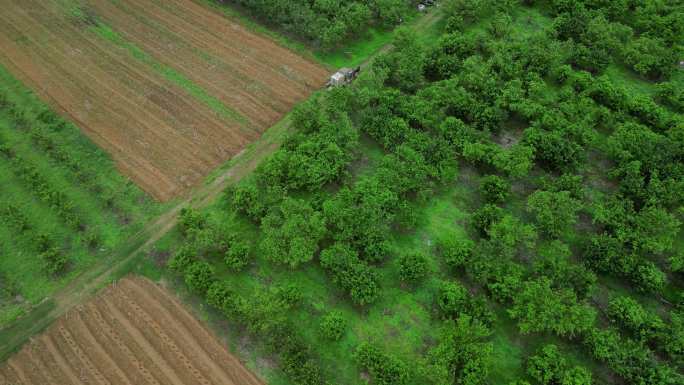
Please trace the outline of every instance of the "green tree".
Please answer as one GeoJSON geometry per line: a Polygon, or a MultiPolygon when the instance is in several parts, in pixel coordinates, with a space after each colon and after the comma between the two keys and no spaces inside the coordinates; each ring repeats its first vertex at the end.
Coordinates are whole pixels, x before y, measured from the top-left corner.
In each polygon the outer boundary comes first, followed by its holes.
{"type": "Polygon", "coordinates": [[[183,208],[180,212],[178,221],[178,225],[181,232],[185,235],[193,231],[201,230],[205,228],[207,224],[207,220],[206,215],[194,209],[190,208],[183,208]]]}
{"type": "Polygon", "coordinates": [[[637,285],[637,287],[640,291],[654,293],[661,293],[665,287],[667,282],[667,275],[657,267],[653,262],[646,261],[638,264],[635,270],[631,273],[632,279],[637,285]]]}
{"type": "Polygon", "coordinates": [[[578,298],[583,299],[587,298],[594,290],[597,280],[596,275],[581,264],[574,263],[571,259],[571,252],[569,246],[555,239],[549,244],[539,248],[538,254],[533,263],[533,270],[535,274],[547,277],[556,285],[562,287],[571,288],[577,294],[578,298]]]}
{"type": "Polygon", "coordinates": [[[185,284],[194,292],[200,294],[204,294],[212,283],[214,276],[214,268],[208,263],[204,261],[195,261],[189,265],[185,272],[185,284]]]}
{"type": "Polygon", "coordinates": [[[489,234],[490,226],[503,218],[503,211],[501,208],[491,204],[486,204],[479,209],[473,213],[471,221],[474,227],[478,232],[482,236],[486,236],[489,234]]]}
{"type": "Polygon", "coordinates": [[[490,225],[488,232],[491,241],[499,250],[503,255],[511,257],[522,250],[533,248],[537,239],[537,235],[534,226],[522,223],[519,219],[510,214],[506,214],[499,220],[490,225]]]}
{"type": "Polygon", "coordinates": [[[669,107],[676,111],[680,112],[680,113],[684,112],[684,90],[681,88],[676,86],[675,82],[663,82],[656,85],[656,99],[659,103],[669,107]]]}
{"type": "Polygon", "coordinates": [[[420,253],[410,253],[400,257],[399,262],[399,275],[401,280],[410,283],[416,283],[425,277],[428,272],[428,261],[426,256],[420,253]]]}
{"type": "Polygon", "coordinates": [[[675,64],[677,61],[676,51],[669,47],[660,39],[642,35],[629,43],[624,49],[623,54],[625,62],[636,72],[642,75],[655,79],[668,77],[673,72],[675,64]]]}
{"type": "Polygon", "coordinates": [[[593,382],[591,372],[587,369],[583,367],[579,366],[575,366],[565,371],[561,380],[560,385],[592,385],[593,382]]]}
{"type": "Polygon", "coordinates": [[[224,260],[226,264],[231,270],[238,271],[243,269],[249,262],[250,247],[248,242],[244,240],[232,240],[229,245],[225,253],[224,260]]]}
{"type": "Polygon", "coordinates": [[[374,345],[366,342],[358,346],[354,354],[356,360],[360,366],[368,370],[374,382],[379,385],[404,385],[408,383],[410,376],[408,368],[406,364],[395,357],[384,352],[374,345]]]}
{"type": "Polygon", "coordinates": [[[684,251],[681,251],[676,254],[671,256],[668,258],[668,262],[670,266],[670,270],[674,273],[680,273],[684,272],[684,251]]]}
{"type": "Polygon", "coordinates": [[[318,249],[318,244],[326,231],[325,222],[321,213],[313,209],[307,201],[291,198],[285,198],[279,207],[271,209],[262,222],[261,227],[263,235],[260,245],[262,252],[272,261],[288,265],[292,268],[311,260],[318,249]]]}
{"type": "Polygon", "coordinates": [[[664,349],[672,359],[676,365],[684,365],[684,311],[681,309],[677,309],[670,312],[670,322],[667,326],[665,331],[662,335],[661,339],[664,340],[664,349]]]}
{"type": "Polygon", "coordinates": [[[477,385],[486,383],[487,377],[492,364],[493,354],[493,343],[486,341],[492,333],[489,329],[469,315],[464,315],[455,320],[447,320],[442,327],[438,344],[428,351],[427,358],[429,376],[435,384],[458,384],[477,385]]]}
{"type": "Polygon", "coordinates": [[[506,173],[513,178],[521,178],[527,175],[534,165],[535,149],[531,146],[522,143],[518,143],[506,151],[496,153],[492,158],[492,164],[499,170],[506,173]]]}
{"type": "Polygon", "coordinates": [[[578,302],[576,296],[572,290],[566,289],[553,289],[550,282],[546,277],[526,282],[520,293],[514,297],[512,307],[507,310],[513,319],[517,319],[520,331],[524,334],[528,334],[532,332],[543,332],[550,331],[562,336],[576,336],[586,331],[592,327],[596,318],[596,311],[589,305],[578,302]]]}
{"type": "MultiPolygon", "coordinates": [[[[524,133],[523,142],[534,149],[534,159],[543,167],[550,170],[567,172],[576,169],[582,161],[582,157],[584,153],[583,149],[579,144],[567,137],[564,129],[560,127],[549,127],[553,131],[548,131],[539,127],[539,123],[535,122],[535,125],[526,129],[524,133]]],[[[553,124],[561,124],[554,121],[553,124]]]]}
{"type": "Polygon", "coordinates": [[[572,226],[577,222],[577,212],[580,207],[580,202],[572,198],[568,191],[553,192],[537,190],[528,197],[527,208],[528,212],[534,215],[541,231],[551,237],[558,238],[572,230],[572,226]]]}
{"type": "Polygon", "coordinates": [[[480,183],[480,192],[484,198],[486,203],[497,204],[505,202],[510,192],[510,183],[505,179],[495,175],[490,175],[483,178],[480,183]]]}
{"type": "Polygon", "coordinates": [[[459,282],[443,281],[440,286],[437,297],[437,304],[440,311],[446,318],[458,318],[462,313],[466,313],[468,311],[469,299],[469,295],[466,289],[459,282]]]}
{"type": "Polygon", "coordinates": [[[320,257],[321,266],[329,272],[333,277],[333,281],[347,291],[355,304],[363,306],[371,303],[376,300],[379,294],[378,278],[374,270],[366,263],[358,257],[358,253],[347,244],[341,243],[335,243],[330,247],[322,251],[320,257]]]}
{"type": "Polygon", "coordinates": [[[437,247],[438,251],[446,264],[453,269],[456,269],[464,265],[472,256],[474,248],[474,243],[468,239],[460,240],[454,237],[450,237],[438,241],[437,247]]]}
{"type": "Polygon", "coordinates": [[[584,247],[583,260],[594,270],[600,272],[613,272],[628,273],[633,269],[633,265],[625,266],[621,263],[627,251],[624,250],[623,245],[618,239],[607,234],[594,235],[589,239],[584,247]]]}
{"type": "Polygon", "coordinates": [[[640,211],[635,218],[634,235],[634,241],[644,250],[648,252],[660,254],[672,249],[681,225],[680,221],[673,215],[663,208],[648,206],[640,211]]]}
{"type": "Polygon", "coordinates": [[[620,296],[610,300],[607,310],[608,317],[614,322],[617,323],[638,338],[645,341],[653,339],[665,328],[665,324],[657,315],[650,312],[645,309],[635,300],[626,296],[620,296]]]}
{"type": "Polygon", "coordinates": [[[549,344],[542,347],[534,356],[530,357],[527,363],[527,373],[542,385],[551,385],[555,384],[562,385],[592,385],[592,374],[585,368],[580,366],[570,367],[557,346],[553,344],[549,344]]]}
{"type": "Polygon", "coordinates": [[[337,311],[331,311],[322,317],[319,327],[321,334],[326,338],[330,340],[336,341],[340,339],[346,331],[347,325],[347,321],[344,317],[341,312],[337,311]]]}
{"type": "Polygon", "coordinates": [[[196,252],[192,246],[186,243],[180,246],[169,260],[167,264],[170,269],[179,273],[184,273],[189,266],[196,260],[196,252]]]}
{"type": "Polygon", "coordinates": [[[331,234],[336,241],[345,242],[353,246],[364,260],[375,262],[383,260],[389,249],[388,239],[390,230],[389,226],[394,219],[393,209],[398,205],[398,198],[396,194],[385,186],[375,177],[363,177],[352,187],[344,187],[332,198],[323,203],[323,209],[327,223],[331,225],[331,234]]]}
{"type": "Polygon", "coordinates": [[[389,84],[395,86],[405,92],[415,92],[424,82],[424,76],[425,54],[423,46],[419,41],[417,35],[413,30],[406,28],[397,29],[393,44],[396,49],[391,52],[387,53],[382,57],[378,58],[378,62],[385,64],[389,67],[390,71],[389,84]]]}
{"type": "Polygon", "coordinates": [[[556,345],[552,344],[548,344],[543,346],[534,356],[530,357],[527,363],[527,373],[534,379],[543,385],[560,384],[562,378],[567,366],[566,360],[561,353],[556,345]]]}

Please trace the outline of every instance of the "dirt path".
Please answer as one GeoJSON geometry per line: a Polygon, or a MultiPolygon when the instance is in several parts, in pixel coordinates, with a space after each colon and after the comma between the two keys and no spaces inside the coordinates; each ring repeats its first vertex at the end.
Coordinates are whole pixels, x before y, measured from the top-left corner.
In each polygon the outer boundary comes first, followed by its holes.
{"type": "MultiPolygon", "coordinates": [[[[113,276],[142,252],[147,250],[177,224],[179,212],[186,207],[200,208],[209,205],[229,186],[236,183],[243,177],[247,175],[264,159],[278,148],[283,135],[290,128],[288,115],[245,150],[233,158],[233,165],[220,173],[209,183],[198,186],[177,204],[151,222],[130,240],[129,245],[135,245],[120,258],[108,258],[75,278],[70,284],[53,295],[55,305],[47,314],[14,334],[0,345],[0,359],[9,352],[16,350],[30,338],[48,327],[51,323],[74,307],[85,302],[99,290],[112,280],[113,276]]],[[[419,29],[429,28],[441,18],[436,10],[429,13],[413,27],[419,29]]],[[[363,63],[364,67],[377,55],[392,48],[388,44],[375,52],[363,63]]],[[[6,371],[5,375],[13,375],[6,371]]],[[[4,372],[0,370],[0,376],[4,372]]]]}

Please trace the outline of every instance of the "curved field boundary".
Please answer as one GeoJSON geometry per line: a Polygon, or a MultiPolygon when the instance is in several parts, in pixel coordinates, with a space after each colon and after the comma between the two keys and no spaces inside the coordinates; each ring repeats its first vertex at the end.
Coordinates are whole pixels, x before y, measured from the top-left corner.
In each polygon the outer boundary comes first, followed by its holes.
{"type": "Polygon", "coordinates": [[[41,336],[34,339],[0,368],[0,383],[13,385],[76,384],[117,385],[121,384],[226,385],[262,385],[263,383],[224,348],[211,332],[188,312],[179,301],[159,286],[143,278],[126,278],[113,284],[85,305],[74,308],[59,319],[41,336]]]}
{"type": "Polygon", "coordinates": [[[322,86],[328,74],[326,69],[302,57],[190,0],[154,1],[128,0],[7,0],[0,15],[0,62],[45,100],[79,126],[84,133],[112,156],[121,171],[154,197],[163,201],[179,196],[201,181],[211,170],[237,154],[300,101],[322,86]]]}

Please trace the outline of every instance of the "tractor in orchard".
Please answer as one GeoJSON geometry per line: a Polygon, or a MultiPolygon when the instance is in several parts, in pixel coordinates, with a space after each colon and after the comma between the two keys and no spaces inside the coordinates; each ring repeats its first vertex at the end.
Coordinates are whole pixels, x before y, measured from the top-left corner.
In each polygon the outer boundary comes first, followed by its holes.
{"type": "Polygon", "coordinates": [[[359,65],[355,68],[342,68],[333,74],[330,78],[326,85],[329,89],[330,88],[341,86],[349,84],[357,77],[361,69],[359,65]]]}

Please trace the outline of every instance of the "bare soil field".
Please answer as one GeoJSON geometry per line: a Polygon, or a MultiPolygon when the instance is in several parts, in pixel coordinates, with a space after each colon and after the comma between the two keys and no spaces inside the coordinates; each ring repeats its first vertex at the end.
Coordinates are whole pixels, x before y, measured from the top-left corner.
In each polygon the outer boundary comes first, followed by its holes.
{"type": "Polygon", "coordinates": [[[110,153],[120,170],[157,199],[168,200],[181,194],[201,180],[210,170],[238,153],[300,101],[325,83],[327,70],[191,0],[5,0],[0,15],[0,62],[54,107],[73,121],[96,143],[110,153]]]}
{"type": "Polygon", "coordinates": [[[262,385],[263,383],[226,350],[213,335],[188,312],[179,301],[159,286],[144,278],[127,278],[114,284],[89,303],[77,306],[55,322],[46,332],[35,338],[0,368],[0,385],[51,385],[85,384],[140,385],[146,384],[177,385],[262,385]]]}

